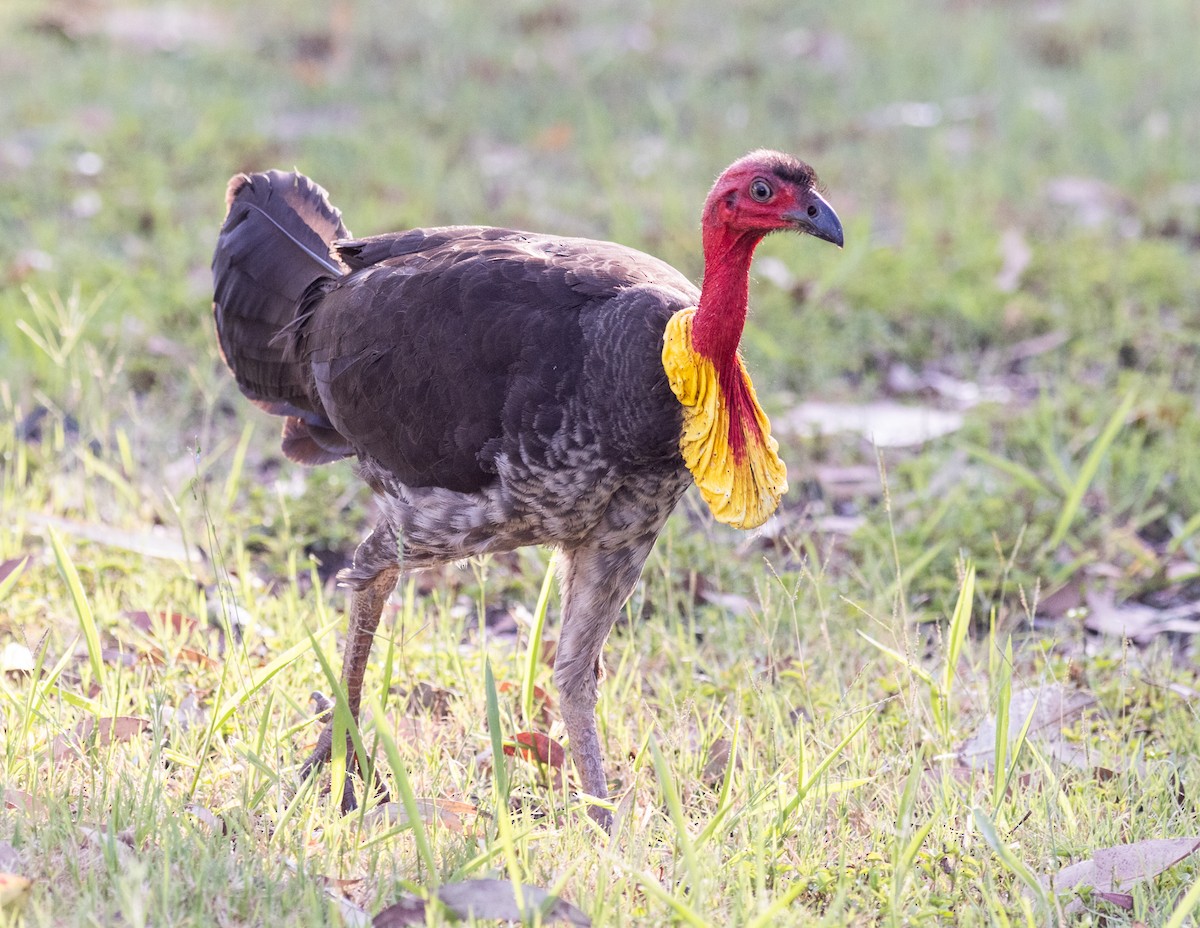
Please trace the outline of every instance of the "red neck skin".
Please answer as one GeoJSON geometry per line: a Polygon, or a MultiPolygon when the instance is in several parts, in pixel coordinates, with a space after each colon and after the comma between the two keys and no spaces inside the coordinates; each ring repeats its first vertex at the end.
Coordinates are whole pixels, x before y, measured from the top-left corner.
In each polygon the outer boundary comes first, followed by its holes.
{"type": "Polygon", "coordinates": [[[692,329],[692,346],[695,351],[713,362],[722,394],[730,410],[729,442],[736,462],[744,459],[747,432],[761,437],[747,385],[741,374],[737,353],[748,310],[750,266],[754,251],[765,234],[760,231],[738,231],[706,214],[703,230],[705,269],[699,302],[692,329]]]}

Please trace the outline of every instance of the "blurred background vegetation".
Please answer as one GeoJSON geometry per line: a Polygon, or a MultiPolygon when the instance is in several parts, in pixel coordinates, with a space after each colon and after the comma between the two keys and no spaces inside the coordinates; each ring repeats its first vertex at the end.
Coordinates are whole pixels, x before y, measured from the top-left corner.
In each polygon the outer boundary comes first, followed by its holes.
{"type": "MultiPolygon", "coordinates": [[[[1002,400],[970,411],[965,442],[1032,469],[1036,482],[962,456],[895,457],[900,536],[919,546],[934,528],[951,540],[928,572],[942,577],[960,547],[986,559],[1026,528],[1021,580],[1063,582],[1062,552],[1036,551],[1050,534],[1077,456],[1130,389],[1139,400],[1091,497],[1103,527],[1168,541],[1200,506],[1195,415],[1200,223],[1200,72],[1191,65],[1200,14],[1189,0],[970,3],[744,3],[712,11],[687,2],[575,4],[524,0],[501,6],[353,2],[160,5],[13,0],[1,15],[9,41],[0,64],[0,222],[0,363],[5,411],[19,424],[50,409],[104,447],[120,422],[137,457],[157,465],[218,446],[247,417],[217,360],[210,330],[208,263],[227,177],[238,170],[298,167],[325,185],[359,235],[415,225],[480,222],[615,239],[659,255],[698,278],[697,209],[712,178],[727,162],[754,146],[791,150],[815,164],[848,229],[845,253],[770,240],[763,247],[745,351],[772,412],[782,418],[801,399],[860,401],[885,394],[948,403],[929,375],[954,378],[1002,400]]],[[[801,493],[815,460],[875,462],[864,441],[805,442],[801,426],[790,456],[801,493]]],[[[1068,561],[1105,543],[1084,519],[1072,531],[1068,561]]]]}

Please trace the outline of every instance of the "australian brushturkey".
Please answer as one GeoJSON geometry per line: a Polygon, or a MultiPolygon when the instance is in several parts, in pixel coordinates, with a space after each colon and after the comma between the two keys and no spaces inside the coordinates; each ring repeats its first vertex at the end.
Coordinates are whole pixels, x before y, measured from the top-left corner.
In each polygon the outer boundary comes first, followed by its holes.
{"type": "MultiPolygon", "coordinates": [[[[785,154],[758,150],[733,163],[717,180],[703,207],[702,227],[705,268],[701,289],[663,261],[619,244],[485,227],[431,228],[353,239],[323,189],[301,174],[272,172],[233,176],[213,262],[215,322],[221,350],[242,392],[264,410],[284,417],[282,448],[288,458],[310,466],[356,456],[359,474],[379,497],[381,518],[340,577],[352,590],[342,678],[351,713],[357,718],[364,672],[381,611],[401,571],[537,543],[559,549],[562,623],[554,671],[570,746],[584,793],[605,799],[607,788],[595,716],[602,646],[637,580],[659,531],[687,487],[694,481],[718,520],[748,529],[772,514],[786,486],[786,472],[737,350],[747,313],[749,271],[754,248],[768,232],[791,229],[842,245],[843,229],[807,165],[785,154]]],[[[332,721],[303,767],[305,775],[331,757],[332,721]]],[[[607,827],[610,814],[593,805],[592,815],[607,827]]],[[[353,790],[347,785],[342,807],[354,806],[353,790]]]]}

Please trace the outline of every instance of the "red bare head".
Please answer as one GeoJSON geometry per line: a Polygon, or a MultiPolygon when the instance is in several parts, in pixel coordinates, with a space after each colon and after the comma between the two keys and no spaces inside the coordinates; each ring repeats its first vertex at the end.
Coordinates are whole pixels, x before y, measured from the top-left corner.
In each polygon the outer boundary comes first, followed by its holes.
{"type": "Polygon", "coordinates": [[[841,223],[833,209],[816,191],[817,177],[810,166],[786,154],[767,150],[759,150],[750,153],[733,163],[720,175],[709,194],[704,208],[703,223],[705,230],[720,226],[725,233],[764,235],[774,231],[789,230],[806,233],[841,246],[844,242],[841,223]]]}
{"type": "Polygon", "coordinates": [[[720,175],[706,199],[702,221],[705,273],[692,337],[694,349],[722,365],[722,376],[734,384],[735,358],[747,313],[750,263],[757,244],[770,232],[789,230],[806,233],[842,247],[844,233],[838,216],[816,190],[817,178],[810,166],[786,154],[759,149],[737,160],[720,175]]]}

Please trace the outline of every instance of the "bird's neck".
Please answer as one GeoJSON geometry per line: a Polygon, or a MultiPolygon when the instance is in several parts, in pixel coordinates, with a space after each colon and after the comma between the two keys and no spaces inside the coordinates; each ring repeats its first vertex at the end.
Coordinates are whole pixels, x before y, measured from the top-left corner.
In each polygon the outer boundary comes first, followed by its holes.
{"type": "Polygon", "coordinates": [[[749,436],[762,437],[754,413],[756,406],[751,396],[751,389],[738,360],[738,350],[747,315],[749,294],[749,272],[754,250],[763,237],[762,232],[736,232],[721,224],[704,227],[705,270],[692,332],[692,348],[713,363],[720,388],[731,415],[728,439],[735,458],[741,460],[749,436]]]}
{"type": "Polygon", "coordinates": [[[761,232],[737,232],[722,225],[705,225],[703,232],[705,268],[693,331],[693,348],[698,353],[710,359],[721,373],[736,366],[736,356],[746,319],[749,295],[749,272],[754,250],[763,237],[761,232]]]}

